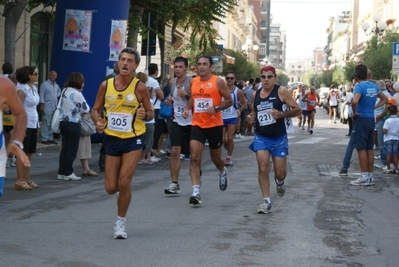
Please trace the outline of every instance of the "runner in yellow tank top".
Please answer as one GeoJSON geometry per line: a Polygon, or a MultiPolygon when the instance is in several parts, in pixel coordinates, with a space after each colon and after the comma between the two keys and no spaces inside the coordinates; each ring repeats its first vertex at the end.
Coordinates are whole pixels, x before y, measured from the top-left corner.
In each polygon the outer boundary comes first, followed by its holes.
{"type": "Polygon", "coordinates": [[[151,105],[149,92],[144,83],[135,81],[134,74],[140,62],[140,55],[135,49],[128,47],[120,50],[118,65],[120,73],[109,82],[106,80],[102,82],[98,90],[97,96],[91,113],[98,132],[101,133],[105,131],[104,145],[106,157],[105,160],[105,189],[110,195],[119,192],[117,201],[118,209],[118,217],[114,227],[114,239],[124,239],[128,237],[125,231],[125,217],[127,213],[131,198],[131,184],[139,159],[140,159],[143,146],[144,121],[152,120],[154,116],[154,112],[151,105]],[[99,114],[102,107],[105,107],[105,113],[107,117],[106,126],[99,114]]]}
{"type": "Polygon", "coordinates": [[[191,158],[190,165],[190,173],[193,192],[188,202],[194,205],[201,204],[201,200],[199,192],[200,178],[200,169],[202,153],[206,139],[209,143],[211,159],[220,172],[219,175],[219,187],[222,192],[227,189],[227,170],[224,166],[224,162],[221,157],[221,146],[223,142],[223,122],[220,111],[229,107],[233,104],[230,92],[224,79],[216,76],[212,75],[212,58],[209,56],[202,56],[197,59],[198,77],[194,78],[190,89],[191,95],[182,117],[187,118],[191,109],[193,113],[190,143],[191,158]],[[226,100],[221,101],[222,97],[226,100]]]}
{"type": "Polygon", "coordinates": [[[136,94],[136,88],[139,81],[137,78],[133,78],[127,87],[123,90],[116,90],[114,85],[115,77],[110,79],[106,80],[107,84],[105,96],[106,100],[104,104],[105,123],[106,127],[104,131],[108,136],[113,136],[122,139],[137,137],[141,135],[145,132],[145,127],[143,119],[137,119],[136,112],[140,104],[136,94]]]}

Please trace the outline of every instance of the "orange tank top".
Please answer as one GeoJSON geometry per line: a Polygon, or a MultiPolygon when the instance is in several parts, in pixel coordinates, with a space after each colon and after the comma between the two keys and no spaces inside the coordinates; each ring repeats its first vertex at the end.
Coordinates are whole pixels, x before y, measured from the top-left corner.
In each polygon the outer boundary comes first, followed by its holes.
{"type": "Polygon", "coordinates": [[[198,126],[202,128],[210,128],[223,125],[223,121],[222,117],[221,112],[217,112],[212,115],[208,114],[206,111],[209,106],[215,106],[219,105],[222,101],[222,97],[219,92],[217,86],[217,82],[218,76],[213,75],[210,79],[206,81],[201,81],[199,76],[194,78],[192,82],[191,90],[192,100],[192,126],[198,126]]]}
{"type": "Polygon", "coordinates": [[[311,111],[316,109],[316,103],[317,105],[316,98],[317,100],[317,95],[315,94],[312,95],[311,93],[308,94],[307,111],[311,111]]]}

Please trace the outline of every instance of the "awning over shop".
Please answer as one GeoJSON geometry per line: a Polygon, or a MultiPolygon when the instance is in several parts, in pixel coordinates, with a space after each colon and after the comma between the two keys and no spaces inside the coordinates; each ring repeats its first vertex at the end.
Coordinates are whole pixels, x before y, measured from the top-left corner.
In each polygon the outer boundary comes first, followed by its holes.
{"type": "Polygon", "coordinates": [[[225,61],[223,61],[227,64],[235,64],[235,58],[230,56],[226,54],[223,54],[224,58],[225,56],[225,61]]]}

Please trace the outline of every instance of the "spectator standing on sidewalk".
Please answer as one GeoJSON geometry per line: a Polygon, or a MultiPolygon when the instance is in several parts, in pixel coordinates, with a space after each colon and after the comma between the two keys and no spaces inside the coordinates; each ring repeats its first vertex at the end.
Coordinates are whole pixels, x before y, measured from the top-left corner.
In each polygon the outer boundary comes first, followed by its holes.
{"type": "Polygon", "coordinates": [[[384,173],[393,174],[399,174],[398,168],[399,138],[399,120],[397,112],[398,112],[396,105],[388,105],[388,109],[389,117],[384,123],[383,127],[384,137],[384,155],[386,155],[386,160],[387,168],[384,173]],[[394,170],[389,169],[392,163],[394,166],[394,170]]]}
{"type": "Polygon", "coordinates": [[[360,177],[356,180],[350,182],[351,185],[360,186],[370,186],[375,184],[373,175],[374,155],[373,151],[375,122],[374,113],[374,109],[384,105],[387,101],[387,98],[374,83],[368,81],[367,68],[365,65],[361,64],[355,68],[355,78],[358,83],[354,89],[354,99],[352,100],[353,114],[352,118],[354,121],[353,130],[351,134],[350,142],[353,142],[353,147],[357,149],[361,172],[360,177]],[[377,97],[381,99],[376,106],[377,97]]]}
{"type": "Polygon", "coordinates": [[[352,115],[353,115],[352,103],[353,97],[353,89],[351,86],[346,93],[345,100],[343,104],[347,106],[348,114],[348,124],[349,130],[347,135],[345,135],[350,137],[352,131],[353,125],[352,115]]]}
{"type": "Polygon", "coordinates": [[[392,86],[392,90],[393,88],[394,94],[392,96],[396,101],[397,104],[396,105],[399,109],[399,81],[395,82],[392,86]]]}
{"type": "MultiPolygon", "coordinates": [[[[12,82],[8,78],[0,76],[0,104],[2,105],[6,103],[8,108],[12,109],[15,123],[14,126],[13,140],[6,144],[4,137],[0,134],[0,197],[3,193],[3,187],[5,182],[7,154],[6,150],[11,153],[17,156],[23,167],[30,168],[30,163],[29,159],[26,155],[23,150],[24,147],[22,142],[26,133],[27,115],[25,110],[17,94],[15,87],[12,82]]],[[[3,127],[1,117],[0,120],[0,133],[4,132],[3,131],[3,127]]]]}
{"type": "Polygon", "coordinates": [[[56,71],[53,70],[48,73],[48,80],[42,83],[40,87],[40,91],[39,93],[40,97],[40,101],[39,108],[43,115],[42,117],[41,132],[41,143],[48,145],[49,144],[58,144],[53,139],[53,134],[51,124],[54,113],[57,108],[57,100],[61,94],[61,90],[56,81],[57,75],[56,71]]]}
{"type": "MultiPolygon", "coordinates": [[[[39,102],[38,90],[34,84],[38,81],[38,73],[35,67],[27,66],[17,69],[16,77],[18,82],[17,89],[17,94],[25,109],[28,119],[26,132],[23,144],[23,148],[30,162],[32,154],[36,153],[38,120],[38,114],[36,109],[39,102]]],[[[30,166],[24,165],[20,158],[17,157],[17,180],[14,186],[15,190],[30,190],[39,188],[39,186],[30,179],[30,166]]]]}
{"type": "Polygon", "coordinates": [[[271,208],[269,171],[270,173],[270,156],[272,157],[277,193],[281,197],[285,194],[285,188],[286,168],[288,152],[288,140],[285,119],[295,117],[301,114],[301,109],[287,88],[281,86],[276,83],[277,77],[275,68],[271,66],[264,66],[261,70],[262,89],[255,91],[253,95],[252,112],[249,116],[248,123],[256,123],[254,140],[249,148],[256,153],[258,165],[258,179],[263,199],[263,201],[258,208],[258,213],[264,214],[269,212],[271,208]],[[283,105],[287,105],[290,109],[283,112],[283,105]]]}
{"type": "MultiPolygon", "coordinates": [[[[385,152],[384,145],[384,139],[383,126],[385,122],[385,118],[387,113],[387,110],[385,110],[385,105],[379,107],[374,109],[374,112],[376,124],[375,127],[377,131],[377,138],[380,151],[380,162],[376,164],[374,164],[374,167],[379,168],[383,168],[387,165],[386,160],[386,155],[383,153],[385,152]]],[[[377,80],[376,83],[380,90],[387,98],[391,97],[388,90],[387,90],[385,82],[382,80],[377,80]]],[[[380,100],[379,98],[376,103],[377,106],[380,100]]]]}
{"type": "Polygon", "coordinates": [[[11,74],[13,73],[13,67],[11,63],[9,62],[5,62],[2,66],[3,76],[7,77],[11,74]]]}
{"type": "Polygon", "coordinates": [[[164,94],[161,88],[159,83],[156,78],[158,75],[158,66],[155,62],[148,65],[148,79],[146,85],[148,88],[148,90],[154,90],[155,94],[155,97],[153,97],[154,112],[155,126],[153,140],[153,144],[152,148],[154,154],[159,155],[161,151],[161,147],[158,147],[160,137],[161,137],[166,127],[166,123],[163,117],[159,117],[159,112],[161,103],[164,98],[164,94]]]}
{"type": "Polygon", "coordinates": [[[87,113],[91,110],[81,92],[83,90],[84,82],[84,78],[82,74],[77,72],[72,72],[69,76],[67,81],[66,88],[62,92],[60,99],[61,103],[60,114],[60,132],[62,136],[61,140],[62,144],[59,159],[59,166],[57,179],[62,180],[79,180],[82,178],[75,175],[73,167],[73,163],[77,155],[81,133],[81,126],[80,122],[82,113],[87,113]]]}

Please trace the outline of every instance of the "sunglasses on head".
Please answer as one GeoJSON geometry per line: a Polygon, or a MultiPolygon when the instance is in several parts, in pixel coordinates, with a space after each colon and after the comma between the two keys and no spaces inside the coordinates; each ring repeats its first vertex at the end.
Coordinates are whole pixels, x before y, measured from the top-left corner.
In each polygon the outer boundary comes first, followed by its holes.
{"type": "Polygon", "coordinates": [[[270,79],[271,79],[275,77],[275,75],[263,75],[259,76],[263,79],[267,79],[265,78],[270,79]]]}
{"type": "Polygon", "coordinates": [[[234,77],[226,77],[227,80],[234,80],[236,78],[234,77]]]}

